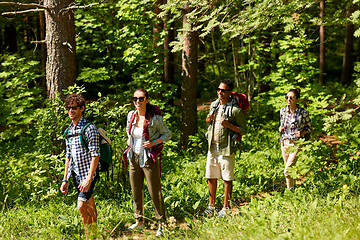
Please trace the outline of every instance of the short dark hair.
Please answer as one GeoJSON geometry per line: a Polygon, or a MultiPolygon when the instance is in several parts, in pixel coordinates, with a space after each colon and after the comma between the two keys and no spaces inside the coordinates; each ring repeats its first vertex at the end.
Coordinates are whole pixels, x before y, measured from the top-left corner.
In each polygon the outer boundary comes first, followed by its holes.
{"type": "Polygon", "coordinates": [[[73,102],[76,102],[77,106],[81,107],[84,106],[84,112],[85,110],[85,99],[81,96],[83,95],[77,94],[71,94],[67,95],[67,96],[65,100],[65,105],[66,107],[73,102]]]}
{"type": "Polygon", "coordinates": [[[297,99],[300,99],[300,89],[298,88],[294,88],[296,89],[290,89],[289,92],[291,92],[295,95],[297,99]]]}
{"type": "Polygon", "coordinates": [[[219,82],[222,83],[223,83],[227,85],[230,89],[231,90],[233,90],[234,86],[234,83],[229,79],[224,79],[219,82]]]}

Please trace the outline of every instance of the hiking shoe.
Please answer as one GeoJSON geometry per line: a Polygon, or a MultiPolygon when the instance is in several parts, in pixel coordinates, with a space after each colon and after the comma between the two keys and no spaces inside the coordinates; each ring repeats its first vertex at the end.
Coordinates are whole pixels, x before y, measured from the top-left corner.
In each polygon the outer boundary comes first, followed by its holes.
{"type": "Polygon", "coordinates": [[[160,225],[158,229],[157,228],[156,236],[158,237],[163,235],[164,233],[164,228],[160,225]]]}
{"type": "Polygon", "coordinates": [[[129,227],[128,226],[128,230],[132,231],[137,230],[142,230],[144,226],[143,223],[137,222],[133,224],[129,227]]]}
{"type": "Polygon", "coordinates": [[[209,205],[204,211],[198,214],[199,217],[211,217],[215,215],[217,211],[216,207],[213,207],[209,205]]]}
{"type": "Polygon", "coordinates": [[[222,208],[218,215],[219,218],[224,217],[228,215],[230,210],[229,207],[226,207],[222,208]]]}

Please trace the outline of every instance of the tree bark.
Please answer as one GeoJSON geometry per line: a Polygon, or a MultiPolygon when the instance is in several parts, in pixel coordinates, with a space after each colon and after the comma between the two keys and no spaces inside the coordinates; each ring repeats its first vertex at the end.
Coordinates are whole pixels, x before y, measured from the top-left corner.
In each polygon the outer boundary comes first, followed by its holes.
{"type": "MultiPolygon", "coordinates": [[[[345,41],[345,45],[342,68],[342,72],[341,83],[344,84],[350,84],[353,71],[353,62],[352,55],[354,47],[354,25],[349,21],[346,26],[345,41]]],[[[348,19],[351,16],[353,8],[349,8],[346,13],[348,19]]]]}
{"type": "Polygon", "coordinates": [[[164,24],[164,28],[166,32],[166,36],[164,42],[164,73],[163,82],[165,83],[169,83],[173,84],[175,81],[175,77],[174,79],[175,74],[174,67],[175,69],[174,58],[174,54],[171,50],[170,43],[175,40],[175,31],[173,25],[169,23],[170,17],[170,13],[166,13],[165,18],[164,24]]]}
{"type": "Polygon", "coordinates": [[[184,26],[184,39],[182,55],[182,73],[183,81],[181,89],[181,144],[182,148],[187,148],[187,143],[189,136],[195,134],[197,131],[197,89],[198,53],[197,49],[198,45],[198,38],[197,33],[193,30],[193,26],[189,22],[188,18],[186,14],[192,12],[188,5],[184,5],[183,28],[184,26]]]}
{"type": "MultiPolygon", "coordinates": [[[[326,51],[325,46],[325,26],[322,20],[321,19],[322,23],[320,26],[320,54],[319,67],[320,71],[319,78],[319,84],[322,85],[324,84],[325,74],[325,66],[326,68],[325,59],[326,61],[325,55],[326,51]]],[[[325,0],[320,0],[320,18],[323,19],[325,16],[325,0]]]]}
{"type": "Polygon", "coordinates": [[[62,90],[74,84],[76,76],[75,45],[75,32],[74,15],[72,11],[73,10],[60,12],[60,10],[68,6],[75,1],[71,0],[64,0],[60,1],[56,0],[45,0],[43,5],[49,9],[45,11],[46,31],[47,57],[46,68],[46,75],[47,87],[49,98],[56,98],[58,93],[62,97],[63,95],[62,90]]]}

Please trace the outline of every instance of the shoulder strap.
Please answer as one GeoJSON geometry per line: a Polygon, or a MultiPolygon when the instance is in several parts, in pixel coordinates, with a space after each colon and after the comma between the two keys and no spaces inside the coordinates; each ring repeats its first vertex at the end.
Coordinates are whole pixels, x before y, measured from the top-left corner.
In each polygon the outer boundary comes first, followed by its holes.
{"type": "Polygon", "coordinates": [[[82,127],[80,135],[80,140],[83,147],[87,149],[85,150],[88,150],[88,142],[85,135],[85,131],[88,126],[92,124],[91,122],[88,122],[82,127]]]}
{"type": "Polygon", "coordinates": [[[69,131],[69,127],[65,129],[67,130],[64,131],[64,135],[67,140],[69,137],[69,133],[68,135],[69,131]]]}
{"type": "Polygon", "coordinates": [[[217,108],[219,107],[220,103],[218,99],[216,100],[215,100],[213,105],[210,110],[210,114],[214,114],[217,108]]]}
{"type": "Polygon", "coordinates": [[[132,125],[135,118],[136,111],[135,110],[132,114],[131,119],[130,117],[130,121],[128,133],[131,134],[132,125]]]}

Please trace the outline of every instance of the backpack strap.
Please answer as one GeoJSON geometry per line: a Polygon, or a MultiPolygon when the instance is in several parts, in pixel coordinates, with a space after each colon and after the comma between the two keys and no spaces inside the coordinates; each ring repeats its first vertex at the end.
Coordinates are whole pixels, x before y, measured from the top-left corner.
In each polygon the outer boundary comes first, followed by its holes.
{"type": "Polygon", "coordinates": [[[213,105],[210,110],[210,114],[214,114],[216,110],[217,110],[220,105],[220,102],[218,98],[217,100],[215,100],[213,105]]]}
{"type": "Polygon", "coordinates": [[[82,128],[80,134],[77,135],[80,135],[80,140],[83,147],[88,151],[89,151],[88,146],[88,142],[85,135],[85,131],[88,126],[92,124],[91,122],[87,122],[82,128]]]}
{"type": "Polygon", "coordinates": [[[132,114],[131,119],[130,117],[130,121],[128,133],[131,134],[132,125],[134,121],[136,113],[136,112],[135,110],[132,114]]]}

